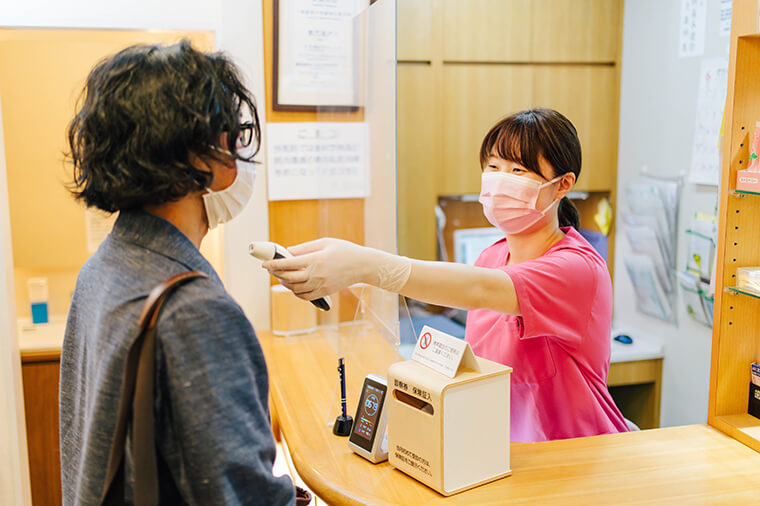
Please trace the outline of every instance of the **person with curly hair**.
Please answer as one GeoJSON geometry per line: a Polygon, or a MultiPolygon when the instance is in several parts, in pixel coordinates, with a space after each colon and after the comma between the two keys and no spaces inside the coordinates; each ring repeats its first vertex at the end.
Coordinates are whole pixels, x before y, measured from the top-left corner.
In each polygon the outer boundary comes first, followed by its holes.
{"type": "MultiPolygon", "coordinates": [[[[81,104],[67,131],[74,173],[70,191],[87,206],[119,215],[110,234],[80,270],[69,311],[61,359],[60,394],[60,431],[63,504],[101,504],[108,489],[106,470],[116,428],[118,409],[127,355],[139,333],[137,321],[150,290],[170,276],[190,270],[207,274],[177,288],[162,309],[156,327],[153,411],[159,495],[161,504],[293,504],[296,494],[288,476],[274,477],[272,471],[275,449],[268,406],[268,377],[264,357],[253,328],[198,247],[208,230],[235,217],[250,199],[255,174],[253,161],[260,144],[260,127],[255,104],[235,65],[225,55],[199,52],[186,41],[171,46],[141,45],[130,47],[98,63],[87,78],[81,104]]],[[[124,500],[130,504],[134,495],[132,458],[128,450],[123,460],[124,500]]]]}

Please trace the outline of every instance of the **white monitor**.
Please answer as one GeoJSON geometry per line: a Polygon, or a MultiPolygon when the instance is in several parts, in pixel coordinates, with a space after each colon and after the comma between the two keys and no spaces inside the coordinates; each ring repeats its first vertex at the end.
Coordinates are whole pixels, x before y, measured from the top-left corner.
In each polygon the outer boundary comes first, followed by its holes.
{"type": "Polygon", "coordinates": [[[487,227],[485,228],[480,228],[458,229],[453,231],[454,253],[454,260],[459,263],[473,265],[475,261],[483,250],[494,243],[498,240],[505,237],[502,231],[494,227],[487,227]]]}

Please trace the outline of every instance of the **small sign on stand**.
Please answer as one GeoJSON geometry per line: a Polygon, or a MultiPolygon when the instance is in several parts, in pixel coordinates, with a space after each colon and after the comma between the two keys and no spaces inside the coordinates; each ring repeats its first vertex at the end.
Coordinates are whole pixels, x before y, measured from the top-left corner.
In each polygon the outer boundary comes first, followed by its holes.
{"type": "Polygon", "coordinates": [[[411,358],[416,361],[429,367],[450,378],[455,377],[460,367],[464,367],[473,371],[480,371],[471,348],[467,342],[425,325],[421,332],[411,358]]]}

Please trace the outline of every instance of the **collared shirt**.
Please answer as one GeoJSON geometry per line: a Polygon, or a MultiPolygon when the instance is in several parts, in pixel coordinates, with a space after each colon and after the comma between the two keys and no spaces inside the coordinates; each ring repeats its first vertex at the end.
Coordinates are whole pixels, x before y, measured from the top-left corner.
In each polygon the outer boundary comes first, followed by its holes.
{"type": "MultiPolygon", "coordinates": [[[[287,476],[276,478],[271,474],[275,451],[268,406],[268,376],[262,350],[252,327],[237,303],[228,295],[216,273],[194,245],[182,232],[165,220],[143,211],[122,211],[113,230],[80,271],[69,312],[61,358],[60,399],[60,434],[63,504],[97,504],[104,491],[108,456],[114,433],[126,356],[138,332],[137,322],[148,293],[159,283],[180,272],[199,270],[209,275],[209,279],[194,279],[176,289],[166,301],[157,323],[154,413],[161,501],[167,504],[293,504],[295,487],[287,476]]],[[[131,458],[126,453],[127,499],[131,494],[131,458]]]]}
{"type": "Polygon", "coordinates": [[[589,243],[573,228],[562,228],[566,235],[537,259],[508,265],[509,249],[507,241],[502,239],[483,251],[474,265],[500,269],[507,273],[514,284],[522,316],[509,315],[482,309],[470,311],[467,318],[466,337],[476,355],[513,367],[511,382],[511,440],[521,442],[531,442],[587,436],[628,431],[627,425],[609,393],[606,383],[609,368],[611,340],[612,288],[606,264],[589,243]]]}

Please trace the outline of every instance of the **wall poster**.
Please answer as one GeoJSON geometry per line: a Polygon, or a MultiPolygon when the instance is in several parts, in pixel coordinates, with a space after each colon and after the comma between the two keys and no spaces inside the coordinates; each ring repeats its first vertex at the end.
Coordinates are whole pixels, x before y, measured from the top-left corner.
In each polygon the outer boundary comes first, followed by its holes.
{"type": "Polygon", "coordinates": [[[296,111],[346,111],[357,110],[361,104],[360,92],[364,29],[360,12],[369,5],[368,0],[274,0],[273,40],[273,109],[296,111]]]}

